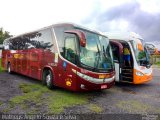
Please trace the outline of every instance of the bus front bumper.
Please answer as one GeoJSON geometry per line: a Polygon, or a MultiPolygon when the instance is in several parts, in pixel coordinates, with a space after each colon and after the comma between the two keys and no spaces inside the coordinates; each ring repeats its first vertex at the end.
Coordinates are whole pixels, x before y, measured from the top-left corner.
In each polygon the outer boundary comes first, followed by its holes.
{"type": "Polygon", "coordinates": [[[132,83],[136,84],[140,84],[151,81],[153,78],[152,74],[153,74],[151,69],[150,72],[145,74],[145,73],[140,72],[142,71],[134,70],[134,82],[132,83]],[[142,74],[137,74],[138,72],[142,74]]]}

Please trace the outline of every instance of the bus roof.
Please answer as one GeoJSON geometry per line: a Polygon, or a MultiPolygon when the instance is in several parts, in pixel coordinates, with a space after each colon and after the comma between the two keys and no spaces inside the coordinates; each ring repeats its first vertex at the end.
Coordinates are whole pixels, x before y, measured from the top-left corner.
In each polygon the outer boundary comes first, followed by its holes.
{"type": "Polygon", "coordinates": [[[109,39],[123,40],[126,41],[138,39],[143,40],[143,38],[138,34],[134,32],[123,32],[119,31],[121,32],[106,32],[105,35],[107,35],[109,39]]]}
{"type": "Polygon", "coordinates": [[[75,27],[89,31],[95,33],[108,37],[106,35],[101,32],[100,32],[93,30],[90,29],[76,24],[72,23],[58,23],[56,24],[55,24],[45,27],[32,31],[20,34],[21,35],[17,35],[10,38],[14,38],[24,35],[35,32],[47,29],[48,28],[50,28],[58,26],[71,26],[75,27]]]}

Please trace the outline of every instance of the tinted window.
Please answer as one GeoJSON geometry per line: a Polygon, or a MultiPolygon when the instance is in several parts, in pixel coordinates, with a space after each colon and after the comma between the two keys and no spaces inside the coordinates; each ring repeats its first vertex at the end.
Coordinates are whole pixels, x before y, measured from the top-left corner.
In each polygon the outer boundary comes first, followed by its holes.
{"type": "Polygon", "coordinates": [[[69,26],[63,27],[65,26],[60,27],[62,26],[56,26],[58,27],[54,27],[55,32],[58,44],[59,50],[62,56],[63,56],[64,52],[64,38],[65,40],[64,36],[65,38],[65,31],[71,29],[73,29],[73,27],[69,26]]]}
{"type": "Polygon", "coordinates": [[[5,39],[3,43],[4,49],[7,50],[9,49],[9,39],[5,39]]]}
{"type": "Polygon", "coordinates": [[[49,50],[53,49],[52,48],[53,44],[52,38],[51,31],[50,29],[47,29],[39,32],[35,32],[31,34],[24,36],[25,40],[26,41],[27,41],[26,45],[28,49],[33,48],[50,49],[49,50]]]}
{"type": "Polygon", "coordinates": [[[9,43],[9,48],[15,50],[29,49],[34,48],[43,49],[47,49],[51,50],[53,45],[52,37],[50,29],[45,29],[47,30],[38,31],[40,32],[35,32],[28,34],[18,37],[15,38],[10,40],[9,43]]]}
{"type": "Polygon", "coordinates": [[[113,44],[111,44],[111,46],[113,54],[113,59],[117,61],[118,63],[119,59],[119,47],[113,44]]]}
{"type": "Polygon", "coordinates": [[[14,50],[16,50],[23,49],[23,48],[25,45],[25,41],[23,41],[22,37],[16,37],[18,38],[10,39],[9,42],[9,49],[14,50]]]}
{"type": "Polygon", "coordinates": [[[65,40],[63,41],[65,41],[64,50],[64,58],[65,58],[70,61],[70,62],[75,63],[77,54],[76,49],[77,37],[73,34],[66,34],[65,40]]]}

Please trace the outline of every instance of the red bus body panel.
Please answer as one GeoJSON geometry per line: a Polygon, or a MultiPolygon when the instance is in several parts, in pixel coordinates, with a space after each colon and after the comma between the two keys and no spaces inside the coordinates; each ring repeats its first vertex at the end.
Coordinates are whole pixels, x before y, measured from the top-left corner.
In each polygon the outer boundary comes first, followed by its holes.
{"type": "Polygon", "coordinates": [[[54,52],[46,49],[42,49],[34,48],[23,50],[2,50],[2,67],[7,70],[7,66],[9,62],[11,66],[11,71],[15,72],[34,78],[38,80],[42,80],[42,76],[43,72],[46,68],[51,70],[53,74],[53,81],[54,85],[60,87],[74,91],[79,91],[94,90],[107,89],[114,85],[115,82],[114,79],[112,81],[105,83],[95,84],[97,83],[90,82],[80,77],[75,73],[72,71],[76,71],[98,79],[101,76],[105,76],[105,78],[114,78],[115,72],[115,71],[107,73],[98,73],[83,69],[63,58],[58,50],[59,49],[56,42],[55,37],[53,37],[53,41],[54,47],[53,45],[54,52]]]}
{"type": "MultiPolygon", "coordinates": [[[[83,91],[94,90],[107,89],[114,85],[115,82],[113,81],[109,83],[99,84],[92,83],[85,80],[78,76],[72,71],[73,69],[77,71],[81,72],[85,71],[85,75],[86,74],[95,78],[99,78],[99,74],[97,74],[87,70],[85,70],[76,66],[71,63],[66,61],[61,59],[61,57],[58,57],[58,63],[55,63],[53,62],[55,58],[55,54],[51,53],[51,52],[38,49],[31,49],[29,50],[17,50],[13,51],[9,50],[2,51],[2,67],[6,69],[7,69],[7,63],[10,63],[11,65],[11,70],[18,73],[40,80],[42,79],[42,75],[43,71],[44,68],[48,68],[51,69],[53,74],[54,74],[53,78],[55,86],[58,86],[69,90],[76,91],[83,91]],[[63,63],[64,61],[67,63],[66,68],[63,67],[63,63]],[[85,85],[85,88],[83,89],[81,88],[81,84],[85,85]],[[104,85],[108,86],[106,88],[102,88],[100,87],[104,85]],[[67,85],[67,82],[72,83],[69,85],[67,85]]],[[[106,73],[104,74],[109,76],[107,77],[113,77],[115,73],[113,72],[111,73],[106,73]]]]}

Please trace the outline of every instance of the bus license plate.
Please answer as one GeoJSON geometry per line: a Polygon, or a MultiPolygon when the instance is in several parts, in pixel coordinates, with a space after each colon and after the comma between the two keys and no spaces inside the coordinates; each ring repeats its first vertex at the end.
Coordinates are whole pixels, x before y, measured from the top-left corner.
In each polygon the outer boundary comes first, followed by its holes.
{"type": "Polygon", "coordinates": [[[101,89],[103,89],[107,88],[107,85],[101,85],[101,89]]]}

